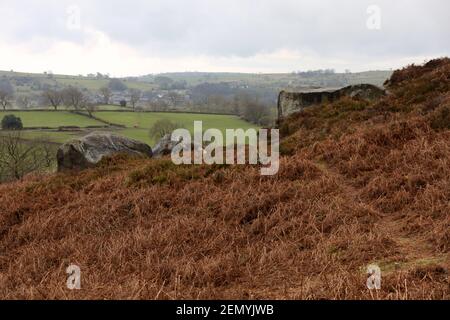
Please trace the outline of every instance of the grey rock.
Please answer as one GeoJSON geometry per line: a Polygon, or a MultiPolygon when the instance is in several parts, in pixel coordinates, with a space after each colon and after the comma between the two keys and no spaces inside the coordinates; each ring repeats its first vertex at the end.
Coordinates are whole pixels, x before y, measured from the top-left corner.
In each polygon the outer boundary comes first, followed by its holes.
{"type": "Polygon", "coordinates": [[[157,158],[161,157],[165,155],[169,155],[174,147],[180,142],[171,139],[171,134],[166,134],[165,136],[161,138],[159,142],[153,147],[153,156],[157,158]]]}
{"type": "Polygon", "coordinates": [[[180,141],[172,140],[171,135],[172,134],[166,134],[165,136],[161,138],[159,142],[153,147],[153,155],[155,158],[159,158],[163,156],[171,154],[172,151],[175,146],[179,144],[182,143],[182,144],[182,148],[187,150],[188,149],[192,151],[202,150],[203,152],[203,148],[202,145],[192,142],[191,142],[190,146],[185,144],[180,141]]]}
{"type": "Polygon", "coordinates": [[[382,89],[370,84],[360,84],[358,85],[352,85],[336,90],[328,91],[318,90],[320,91],[298,92],[293,92],[281,91],[279,95],[278,104],[278,118],[281,119],[293,113],[298,112],[310,106],[335,101],[345,96],[353,98],[359,98],[371,101],[379,99],[387,93],[382,89]]]}
{"type": "Polygon", "coordinates": [[[116,154],[122,153],[146,157],[152,157],[153,153],[151,147],[142,142],[115,134],[106,132],[93,132],[83,137],[69,141],[59,147],[57,154],[58,171],[74,169],[83,169],[95,166],[102,158],[116,154]]]}

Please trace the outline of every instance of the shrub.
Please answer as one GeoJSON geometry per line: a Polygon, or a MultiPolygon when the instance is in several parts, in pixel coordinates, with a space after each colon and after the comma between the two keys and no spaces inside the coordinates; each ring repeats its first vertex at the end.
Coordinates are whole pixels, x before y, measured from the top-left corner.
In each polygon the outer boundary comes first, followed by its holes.
{"type": "Polygon", "coordinates": [[[16,130],[0,136],[0,182],[11,181],[21,179],[26,175],[33,172],[47,172],[53,167],[55,158],[55,150],[53,146],[42,138],[24,141],[20,130],[16,130]]]}
{"type": "Polygon", "coordinates": [[[13,115],[6,115],[2,120],[1,125],[3,130],[19,130],[23,129],[23,125],[21,120],[20,118],[13,115]]]}
{"type": "MultiPolygon", "coordinates": [[[[154,160],[144,167],[131,171],[128,176],[127,183],[128,186],[145,186],[157,184],[162,185],[180,185],[181,183],[200,179],[208,177],[227,165],[194,165],[180,166],[176,165],[170,160],[154,160]]],[[[216,177],[215,179],[221,179],[216,177]]]]}
{"type": "Polygon", "coordinates": [[[431,127],[436,130],[449,129],[450,129],[450,107],[448,106],[444,106],[446,107],[438,108],[431,116],[431,127]]]}
{"type": "Polygon", "coordinates": [[[124,91],[128,89],[127,87],[121,80],[117,79],[111,79],[107,87],[113,91],[124,91]]]}
{"type": "Polygon", "coordinates": [[[181,127],[180,126],[180,125],[171,121],[167,119],[162,119],[157,121],[156,121],[154,125],[152,127],[149,132],[149,136],[154,139],[158,140],[165,136],[166,134],[170,134],[175,130],[181,127]]]}

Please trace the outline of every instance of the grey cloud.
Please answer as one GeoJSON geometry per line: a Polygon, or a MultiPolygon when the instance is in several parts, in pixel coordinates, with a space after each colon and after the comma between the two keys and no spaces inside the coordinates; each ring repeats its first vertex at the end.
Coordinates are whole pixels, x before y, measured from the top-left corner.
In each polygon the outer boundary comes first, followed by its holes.
{"type": "Polygon", "coordinates": [[[6,27],[0,34],[14,42],[25,42],[37,37],[47,38],[55,41],[62,40],[81,42],[85,36],[82,32],[72,32],[65,27],[66,7],[75,3],[81,8],[83,25],[103,32],[113,39],[137,48],[147,55],[166,56],[198,55],[247,57],[284,48],[302,51],[306,50],[327,57],[344,57],[350,54],[378,57],[393,57],[443,53],[450,53],[450,22],[447,17],[450,7],[450,3],[445,0],[400,0],[394,1],[340,0],[303,1],[297,0],[225,0],[208,0],[96,1],[81,0],[77,1],[10,1],[1,4],[0,9],[9,11],[9,15],[6,19],[6,27]],[[367,7],[373,4],[379,5],[382,10],[382,28],[379,32],[366,29],[367,7]]]}

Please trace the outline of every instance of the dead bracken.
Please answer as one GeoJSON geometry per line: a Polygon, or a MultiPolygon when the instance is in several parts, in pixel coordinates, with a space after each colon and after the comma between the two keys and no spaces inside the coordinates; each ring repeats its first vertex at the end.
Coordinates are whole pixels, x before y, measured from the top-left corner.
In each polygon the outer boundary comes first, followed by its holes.
{"type": "Polygon", "coordinates": [[[126,299],[372,299],[374,294],[367,289],[365,269],[368,264],[379,264],[382,274],[381,289],[376,296],[381,299],[449,299],[450,189],[450,135],[447,110],[450,105],[450,60],[439,59],[422,66],[412,66],[395,72],[386,88],[389,94],[373,101],[367,101],[360,97],[346,97],[326,104],[310,107],[289,116],[280,123],[281,147],[280,169],[277,175],[262,177],[257,166],[175,166],[168,160],[128,158],[123,155],[102,161],[99,166],[75,173],[67,172],[46,176],[28,176],[22,181],[0,185],[0,296],[4,299],[64,299],[69,298],[126,299]],[[71,263],[80,266],[82,277],[82,290],[65,290],[66,269],[71,263]]]}

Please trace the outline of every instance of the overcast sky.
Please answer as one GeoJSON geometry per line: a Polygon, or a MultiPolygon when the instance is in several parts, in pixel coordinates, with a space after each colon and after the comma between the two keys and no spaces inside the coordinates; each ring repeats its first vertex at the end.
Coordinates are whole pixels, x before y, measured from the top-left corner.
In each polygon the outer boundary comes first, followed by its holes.
{"type": "Polygon", "coordinates": [[[120,76],[142,75],[152,73],[180,71],[243,72],[290,72],[296,70],[331,68],[341,71],[348,69],[355,71],[396,68],[403,65],[450,54],[450,1],[446,0],[269,0],[104,0],[0,0],[0,69],[35,72],[50,70],[55,73],[80,74],[99,72],[120,76]]]}

